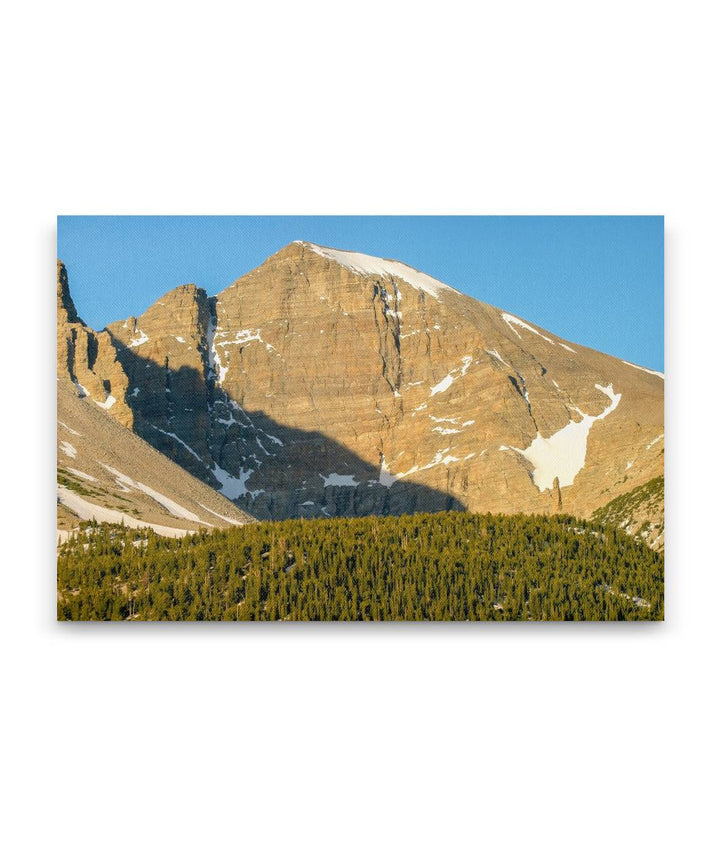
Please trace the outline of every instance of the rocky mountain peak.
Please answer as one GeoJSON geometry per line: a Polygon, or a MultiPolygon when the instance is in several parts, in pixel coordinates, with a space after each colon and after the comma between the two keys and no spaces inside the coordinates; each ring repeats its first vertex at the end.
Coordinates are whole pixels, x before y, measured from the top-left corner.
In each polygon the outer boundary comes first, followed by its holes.
{"type": "Polygon", "coordinates": [[[80,318],[78,314],[73,300],[70,293],[67,271],[63,262],[57,259],[57,304],[58,322],[71,323],[84,323],[80,318]]]}
{"type": "Polygon", "coordinates": [[[443,292],[459,294],[454,288],[400,261],[373,256],[358,252],[331,248],[304,241],[296,241],[292,243],[308,252],[327,260],[363,277],[385,280],[401,280],[414,289],[438,299],[443,292]]]}

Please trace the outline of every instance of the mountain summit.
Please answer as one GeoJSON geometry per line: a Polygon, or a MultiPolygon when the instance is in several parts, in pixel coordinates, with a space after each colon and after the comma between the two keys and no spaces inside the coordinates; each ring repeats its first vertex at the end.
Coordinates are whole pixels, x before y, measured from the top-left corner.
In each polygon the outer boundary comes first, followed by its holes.
{"type": "Polygon", "coordinates": [[[124,375],[110,383],[132,414],[132,430],[160,451],[255,516],[263,518],[379,514],[448,509],[503,512],[568,512],[583,516],[663,473],[663,376],[566,340],[530,322],[467,296],[428,275],[399,262],[299,241],[289,244],[213,298],[193,285],[180,286],[159,299],[140,316],[111,324],[105,331],[124,375]]]}

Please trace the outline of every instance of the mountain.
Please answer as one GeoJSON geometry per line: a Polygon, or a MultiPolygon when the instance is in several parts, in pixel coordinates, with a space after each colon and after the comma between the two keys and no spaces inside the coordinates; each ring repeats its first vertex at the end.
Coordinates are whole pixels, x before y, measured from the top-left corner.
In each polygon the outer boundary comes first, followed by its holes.
{"type": "Polygon", "coordinates": [[[129,407],[134,433],[254,516],[267,519],[465,509],[472,511],[549,513],[558,510],[585,517],[613,499],[663,474],[663,376],[566,340],[523,319],[476,300],[402,263],[300,242],[291,243],[213,298],[194,285],[183,285],[165,295],[140,316],[113,323],[97,337],[113,346],[96,372],[116,401],[105,412],[123,422],[129,407]]]}
{"type": "Polygon", "coordinates": [[[78,316],[68,290],[65,267],[58,264],[58,326],[57,455],[58,537],[63,541],[82,519],[122,523],[135,528],[149,526],[162,535],[177,536],[204,528],[223,528],[248,522],[252,519],[213,489],[170,461],[121,423],[132,422],[132,411],[124,401],[127,378],[116,358],[117,352],[107,332],[97,334],[85,325],[78,316]],[[111,408],[116,420],[108,415],[111,408]]]}

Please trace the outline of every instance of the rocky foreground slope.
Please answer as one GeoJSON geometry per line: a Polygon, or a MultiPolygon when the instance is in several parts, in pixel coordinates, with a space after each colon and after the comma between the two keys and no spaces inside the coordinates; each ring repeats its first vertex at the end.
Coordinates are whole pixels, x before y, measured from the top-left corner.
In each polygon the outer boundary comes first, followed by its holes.
{"type": "Polygon", "coordinates": [[[295,241],[213,298],[193,285],[183,285],[165,295],[140,316],[111,324],[101,335],[93,370],[104,386],[106,413],[132,425],[137,435],[254,516],[268,518],[397,513],[455,508],[500,512],[551,512],[558,509],[583,516],[663,473],[663,376],[568,341],[502,310],[477,301],[401,263],[295,241]]]}
{"type": "Polygon", "coordinates": [[[213,489],[174,464],[126,428],[114,421],[88,397],[79,397],[74,387],[67,381],[61,380],[58,387],[57,476],[58,511],[58,537],[63,541],[82,519],[124,524],[133,528],[150,527],[161,535],[178,536],[204,528],[208,530],[242,524],[251,521],[250,517],[213,489]]]}

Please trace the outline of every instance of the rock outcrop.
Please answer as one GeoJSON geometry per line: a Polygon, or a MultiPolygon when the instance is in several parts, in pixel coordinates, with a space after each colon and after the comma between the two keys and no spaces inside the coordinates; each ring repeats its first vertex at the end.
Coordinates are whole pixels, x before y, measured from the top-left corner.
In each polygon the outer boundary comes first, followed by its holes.
{"type": "Polygon", "coordinates": [[[78,315],[70,293],[66,268],[59,260],[57,266],[57,364],[59,382],[68,379],[74,384],[80,397],[87,397],[100,407],[107,410],[113,409],[113,418],[128,427],[132,427],[133,420],[132,410],[126,402],[127,386],[127,377],[117,358],[117,352],[107,331],[97,333],[87,326],[78,315]]]}

